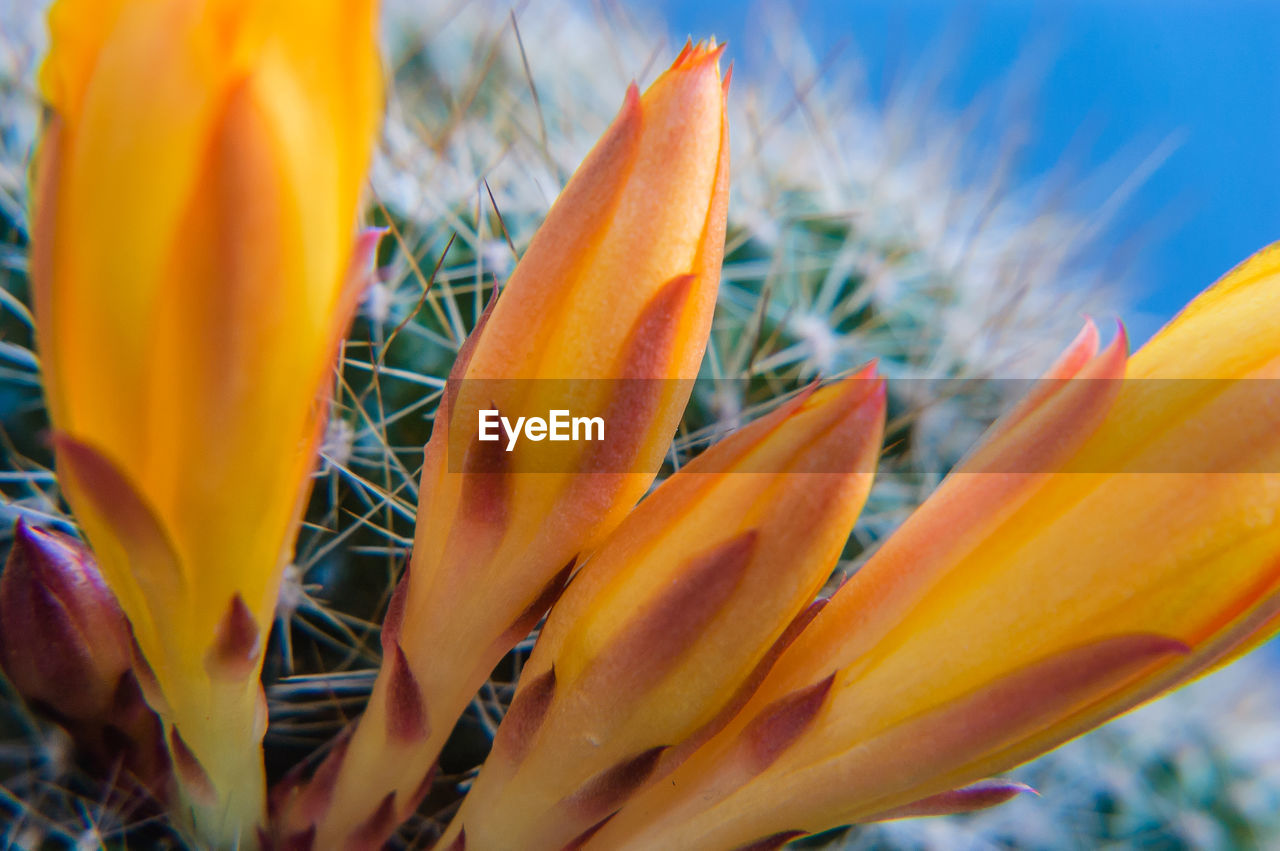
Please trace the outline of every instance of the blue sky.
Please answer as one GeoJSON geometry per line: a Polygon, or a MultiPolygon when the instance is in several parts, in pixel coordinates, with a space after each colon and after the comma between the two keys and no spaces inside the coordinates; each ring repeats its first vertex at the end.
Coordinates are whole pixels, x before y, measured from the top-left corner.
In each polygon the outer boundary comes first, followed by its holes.
{"type": "MultiPolygon", "coordinates": [[[[1165,319],[1193,295],[1253,251],[1280,238],[1280,3],[1275,0],[966,0],[810,0],[793,6],[802,25],[820,51],[845,42],[845,54],[865,63],[871,96],[880,99],[901,72],[927,65],[950,40],[961,43],[940,99],[947,108],[960,108],[1004,78],[1033,45],[1049,57],[1031,119],[1035,137],[1020,166],[1026,176],[1044,172],[1069,153],[1077,170],[1117,182],[1164,142],[1177,145],[1136,195],[1116,231],[1142,246],[1131,280],[1141,288],[1136,307],[1165,319]]],[[[695,3],[664,0],[659,5],[676,37],[714,33],[740,46],[753,37],[742,4],[720,0],[695,3]]],[[[757,76],[768,71],[740,61],[739,71],[757,76]]]]}

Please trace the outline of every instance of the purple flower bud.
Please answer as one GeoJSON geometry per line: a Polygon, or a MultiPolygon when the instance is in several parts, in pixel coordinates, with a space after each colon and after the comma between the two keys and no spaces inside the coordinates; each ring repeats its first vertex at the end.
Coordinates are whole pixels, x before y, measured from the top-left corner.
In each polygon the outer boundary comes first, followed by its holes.
{"type": "Polygon", "coordinates": [[[74,538],[52,530],[31,527],[21,520],[15,531],[14,542],[0,580],[0,665],[22,697],[64,720],[100,720],[110,712],[120,679],[130,668],[131,631],[118,604],[99,573],[92,553],[74,538]]]}

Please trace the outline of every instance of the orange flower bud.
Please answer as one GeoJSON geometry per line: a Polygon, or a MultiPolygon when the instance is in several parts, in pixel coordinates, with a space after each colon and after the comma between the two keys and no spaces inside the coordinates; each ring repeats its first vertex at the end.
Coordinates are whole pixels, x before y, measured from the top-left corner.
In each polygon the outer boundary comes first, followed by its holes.
{"type": "Polygon", "coordinates": [[[724,87],[716,64],[722,48],[701,46],[687,48],[642,97],[633,85],[617,118],[565,187],[501,293],[459,354],[426,451],[413,560],[383,630],[384,663],[368,707],[341,759],[341,770],[321,770],[329,788],[303,791],[281,809],[285,834],[305,832],[316,824],[319,846],[375,845],[418,805],[427,773],[461,713],[501,657],[537,623],[578,561],[612,530],[652,482],[679,421],[706,345],[723,252],[728,180],[724,87]],[[546,414],[555,408],[604,421],[605,443],[527,443],[508,452],[502,443],[480,441],[479,411],[492,409],[503,415],[546,414]]]}
{"type": "Polygon", "coordinates": [[[260,744],[266,720],[258,678],[261,652],[306,495],[336,350],[356,302],[361,275],[348,276],[357,206],[380,108],[373,0],[168,2],[61,0],[50,9],[51,47],[40,76],[51,111],[38,153],[32,263],[39,345],[62,488],[131,625],[155,683],[142,685],[164,719],[181,787],[199,830],[211,843],[231,845],[250,838],[265,809],[260,744]]]}
{"type": "Polygon", "coordinates": [[[883,383],[865,373],[803,396],[703,453],[649,496],[599,548],[553,609],[530,659],[490,756],[441,843],[466,833],[469,848],[554,849],[566,848],[645,785],[657,781],[729,720],[747,699],[772,662],[821,604],[805,609],[831,573],[868,493],[881,443],[884,412],[883,383]]]}
{"type": "Polygon", "coordinates": [[[1280,247],[1274,245],[1240,266],[1196,301],[1126,363],[1123,335],[1100,355],[1090,327],[1053,372],[1055,379],[1036,391],[842,589],[784,653],[739,718],[651,793],[633,800],[586,848],[774,847],[792,837],[854,822],[988,806],[1017,793],[1017,784],[974,783],[1044,752],[1117,715],[1228,661],[1273,634],[1280,623],[1280,344],[1269,317],[1280,315],[1280,247]]]}

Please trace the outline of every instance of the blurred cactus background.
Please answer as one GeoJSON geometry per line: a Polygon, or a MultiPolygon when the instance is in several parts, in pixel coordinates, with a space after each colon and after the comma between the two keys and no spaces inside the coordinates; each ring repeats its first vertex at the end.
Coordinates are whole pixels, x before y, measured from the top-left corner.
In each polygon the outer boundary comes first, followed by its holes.
{"type": "MultiPolygon", "coordinates": [[[[735,425],[759,415],[764,401],[877,358],[890,384],[890,427],[881,475],[833,583],[912,510],[1024,385],[983,379],[1034,376],[1074,336],[1085,313],[1108,318],[1127,309],[1127,291],[1110,222],[1072,210],[1058,191],[1035,193],[1009,181],[1017,139],[985,153],[969,149],[966,116],[941,113],[926,98],[904,96],[877,110],[857,96],[855,68],[815,60],[794,28],[771,24],[772,55],[739,55],[730,100],[733,184],[724,275],[712,339],[698,385],[669,457],[668,472],[735,425]]],[[[271,722],[265,747],[272,780],[296,764],[313,765],[342,723],[360,713],[379,660],[378,624],[411,541],[422,447],[453,355],[495,287],[500,286],[569,174],[616,112],[629,80],[650,81],[678,50],[657,22],[638,20],[621,7],[541,0],[511,8],[498,2],[428,3],[386,0],[383,17],[390,91],[383,141],[372,174],[368,221],[389,227],[373,283],[345,348],[316,485],[295,563],[288,571],[266,667],[271,722]]],[[[1261,653],[1014,772],[1043,793],[976,815],[905,821],[802,840],[800,847],[905,848],[1277,847],[1280,843],[1280,714],[1267,660],[1261,653]]],[[[28,308],[26,170],[39,119],[32,78],[45,40],[42,3],[0,0],[0,526],[7,537],[17,520],[74,533],[53,477],[28,308]]],[[[182,847],[186,843],[131,778],[87,775],[71,738],[0,682],[0,848],[182,847]]],[[[396,839],[405,847],[429,847],[483,758],[531,641],[511,654],[474,702],[446,750],[433,792],[396,839]]]]}

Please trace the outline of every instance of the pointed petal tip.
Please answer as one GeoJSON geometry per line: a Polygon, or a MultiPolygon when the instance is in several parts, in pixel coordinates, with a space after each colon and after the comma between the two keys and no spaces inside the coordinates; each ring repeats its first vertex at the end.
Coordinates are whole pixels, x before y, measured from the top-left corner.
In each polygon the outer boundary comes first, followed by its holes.
{"type": "Polygon", "coordinates": [[[907,818],[949,815],[974,812],[1003,804],[1020,795],[1028,793],[1039,798],[1039,793],[1032,787],[1020,782],[998,779],[989,779],[947,791],[898,807],[887,810],[868,820],[873,821],[886,821],[907,818]]]}
{"type": "Polygon", "coordinates": [[[603,648],[593,653],[589,661],[582,663],[589,675],[578,688],[600,700],[622,701],[646,691],[669,673],[699,639],[705,626],[724,609],[747,572],[756,551],[757,532],[753,529],[721,542],[691,556],[685,554],[668,582],[662,584],[644,599],[633,603],[634,610],[603,648]]]}
{"type": "Polygon", "coordinates": [[[495,750],[500,751],[514,764],[523,759],[543,721],[555,695],[556,685],[555,669],[553,665],[548,671],[528,681],[527,685],[519,689],[499,728],[495,741],[495,750]]]}
{"type": "Polygon", "coordinates": [[[382,847],[396,825],[396,793],[392,791],[387,793],[364,821],[352,831],[345,846],[352,851],[373,851],[382,847]]]}
{"type": "Polygon", "coordinates": [[[365,227],[357,236],[352,251],[348,276],[360,280],[367,277],[376,261],[378,248],[383,238],[391,231],[388,227],[365,227]]]}
{"type": "Polygon", "coordinates": [[[1076,340],[1092,338],[1097,342],[1099,334],[1096,322],[1091,314],[1086,313],[1082,314],[1083,324],[1076,340]]]}
{"type": "Polygon", "coordinates": [[[673,67],[681,64],[686,59],[693,49],[692,37],[686,37],[686,40],[681,50],[673,61],[673,67]]]}
{"type": "Polygon", "coordinates": [[[884,376],[872,375],[860,380],[872,381],[872,384],[865,395],[865,401],[883,409],[887,403],[887,383],[884,376]]]}
{"type": "Polygon", "coordinates": [[[759,418],[756,422],[761,422],[770,417],[775,418],[774,428],[780,425],[793,415],[811,404],[818,404],[813,401],[816,394],[825,389],[821,379],[816,378],[807,384],[794,391],[790,397],[786,398],[764,417],[759,418]]]}
{"type": "Polygon", "coordinates": [[[113,529],[117,538],[128,547],[138,563],[149,565],[148,576],[142,582],[151,581],[169,591],[176,591],[185,584],[186,578],[167,530],[149,501],[129,474],[97,447],[63,432],[55,431],[51,437],[56,453],[60,480],[69,481],[86,496],[93,510],[99,512],[113,529]]]}
{"type": "Polygon", "coordinates": [[[387,726],[389,738],[394,741],[404,743],[418,742],[426,739],[430,732],[427,709],[421,689],[400,644],[396,642],[386,697],[387,703],[387,726]]]}
{"type": "Polygon", "coordinates": [[[432,763],[408,801],[406,809],[410,811],[416,810],[420,804],[424,801],[434,786],[435,780],[439,770],[439,765],[438,760],[432,763]]]}
{"type": "MultiPolygon", "coordinates": [[[[830,384],[847,384],[851,387],[853,382],[873,380],[878,380],[883,377],[877,375],[879,359],[874,358],[861,365],[836,376],[831,380],[830,384]]],[[[820,375],[814,378],[806,387],[816,389],[822,387],[824,378],[820,375]]]]}
{"type": "Polygon", "coordinates": [[[467,844],[465,827],[459,829],[458,835],[456,837],[444,851],[466,851],[467,844]]]}
{"type": "Polygon", "coordinates": [[[140,690],[147,704],[158,714],[162,716],[168,716],[172,714],[172,710],[169,706],[154,671],[142,651],[131,629],[130,631],[130,653],[131,667],[140,690]]]}
{"type": "Polygon", "coordinates": [[[60,536],[48,529],[30,524],[26,518],[19,518],[13,533],[13,542],[10,550],[9,561],[20,564],[37,575],[44,577],[47,563],[51,561],[56,564],[65,564],[68,556],[74,557],[75,553],[70,551],[70,539],[60,536]]]}
{"type": "Polygon", "coordinates": [[[780,408],[787,407],[788,405],[797,407],[803,404],[813,396],[823,386],[821,377],[815,377],[812,381],[797,390],[792,397],[790,401],[784,403],[780,408]]]}
{"type": "Polygon", "coordinates": [[[1100,333],[1097,325],[1092,316],[1086,314],[1081,329],[1071,344],[1068,350],[1079,349],[1087,352],[1087,358],[1091,358],[1096,355],[1101,343],[1100,333]]]}
{"type": "Polygon", "coordinates": [[[776,851],[791,841],[806,835],[804,830],[792,829],[779,832],[734,848],[733,851],[776,851]]]}
{"type": "Polygon", "coordinates": [[[1082,329],[1044,373],[1041,378],[1047,381],[1062,380],[1072,378],[1092,360],[1096,357],[1100,343],[1100,337],[1097,327],[1092,318],[1086,316],[1082,329]]]}
{"type": "MultiPolygon", "coordinates": [[[[672,277],[662,284],[647,301],[645,310],[642,314],[642,319],[652,314],[660,314],[665,322],[672,323],[678,321],[679,313],[683,310],[699,279],[697,273],[684,273],[672,277]]],[[[638,320],[633,327],[643,328],[642,320],[638,320]]]]}
{"type": "Polygon", "coordinates": [[[560,851],[581,851],[595,835],[601,831],[618,813],[615,811],[588,828],[565,845],[560,851]]]}
{"type": "Polygon", "coordinates": [[[693,44],[690,39],[671,65],[672,70],[692,71],[707,67],[715,68],[719,60],[728,46],[728,42],[717,43],[715,37],[693,44]]]}
{"type": "MultiPolygon", "coordinates": [[[[628,331],[617,361],[616,376],[623,379],[642,379],[673,378],[673,363],[681,344],[680,335],[685,323],[684,319],[698,294],[696,286],[699,277],[694,274],[681,274],[668,279],[649,297],[628,331]]],[[[627,415],[641,422],[647,421],[648,417],[634,410],[627,415]]],[[[617,396],[618,405],[627,394],[620,392],[617,396]]],[[[640,394],[640,399],[653,400],[646,394],[640,394]]]]}
{"type": "Polygon", "coordinates": [[[297,776],[288,776],[271,792],[277,799],[276,810],[282,810],[278,802],[287,801],[287,814],[276,820],[281,824],[287,824],[289,818],[296,818],[300,824],[312,824],[319,821],[329,809],[342,765],[345,760],[351,740],[352,727],[348,726],[331,744],[328,752],[312,774],[309,780],[303,781],[301,771],[303,764],[296,765],[297,776]]]}
{"type": "Polygon", "coordinates": [[[581,819],[597,819],[608,815],[617,809],[649,780],[667,746],[655,746],[625,759],[589,779],[577,790],[564,800],[581,819]]]}
{"type": "MultiPolygon", "coordinates": [[[[88,580],[93,589],[100,589],[100,594],[106,594],[106,587],[91,553],[80,540],[54,529],[30,524],[25,518],[21,518],[15,526],[9,560],[20,560],[44,582],[56,584],[72,582],[79,590],[83,581],[88,580]]],[[[118,608],[114,597],[110,597],[110,608],[118,608]]]]}
{"type": "Polygon", "coordinates": [[[388,655],[392,652],[392,648],[398,646],[407,598],[412,559],[406,558],[405,565],[400,578],[395,587],[386,609],[380,634],[380,639],[384,655],[388,655]]]}
{"type": "MultiPolygon", "coordinates": [[[[461,514],[476,523],[496,528],[507,520],[515,484],[511,472],[510,456],[505,450],[501,442],[482,441],[478,433],[473,439],[462,460],[464,476],[460,498],[461,514]]],[[[490,403],[493,409],[497,410],[496,403],[490,403]]]]}
{"type": "Polygon", "coordinates": [[[23,516],[19,516],[14,529],[14,533],[15,542],[22,542],[27,545],[34,543],[35,530],[39,527],[33,527],[29,522],[27,518],[23,516]]]}
{"type": "Polygon", "coordinates": [[[381,239],[391,232],[390,228],[386,226],[371,226],[361,229],[357,237],[356,243],[359,249],[366,250],[377,246],[381,239]]]}
{"type": "Polygon", "coordinates": [[[847,389],[851,403],[857,405],[870,405],[884,407],[887,397],[887,385],[885,377],[878,374],[878,360],[873,360],[854,371],[841,381],[847,389]]]}
{"type": "Polygon", "coordinates": [[[844,377],[823,386],[816,381],[804,389],[803,396],[808,405],[815,406],[828,403],[836,403],[853,409],[869,406],[873,408],[884,408],[887,403],[887,387],[884,377],[876,374],[876,365],[871,363],[844,377]],[[820,395],[815,398],[811,395],[817,390],[820,395]]]}
{"type": "Polygon", "coordinates": [[[169,749],[175,770],[187,795],[200,804],[212,807],[217,803],[216,790],[211,779],[201,763],[186,743],[176,726],[171,726],[168,735],[169,749]]]}
{"type": "Polygon", "coordinates": [[[1117,345],[1127,353],[1130,346],[1127,329],[1122,319],[1117,317],[1115,321],[1116,325],[1116,334],[1112,345],[1117,345]]]}
{"type": "Polygon", "coordinates": [[[567,588],[578,560],[576,553],[556,575],[546,583],[537,595],[513,622],[504,633],[504,641],[516,642],[529,635],[538,622],[554,605],[567,588]]]}
{"type": "Polygon", "coordinates": [[[255,618],[239,592],[232,597],[225,612],[216,629],[214,642],[205,656],[205,669],[214,678],[229,679],[242,679],[252,674],[257,668],[257,662],[260,656],[259,638],[260,634],[255,618]]]}
{"type": "Polygon", "coordinates": [[[807,730],[823,707],[835,681],[834,672],[823,680],[785,695],[766,706],[750,721],[741,734],[743,741],[749,749],[750,758],[758,771],[762,771],[770,765],[807,730]]]}
{"type": "Polygon", "coordinates": [[[1123,378],[1128,360],[1130,347],[1127,331],[1123,323],[1117,318],[1116,323],[1116,332],[1108,346],[1095,357],[1091,365],[1096,364],[1097,374],[1092,377],[1101,378],[1123,378]]]}

